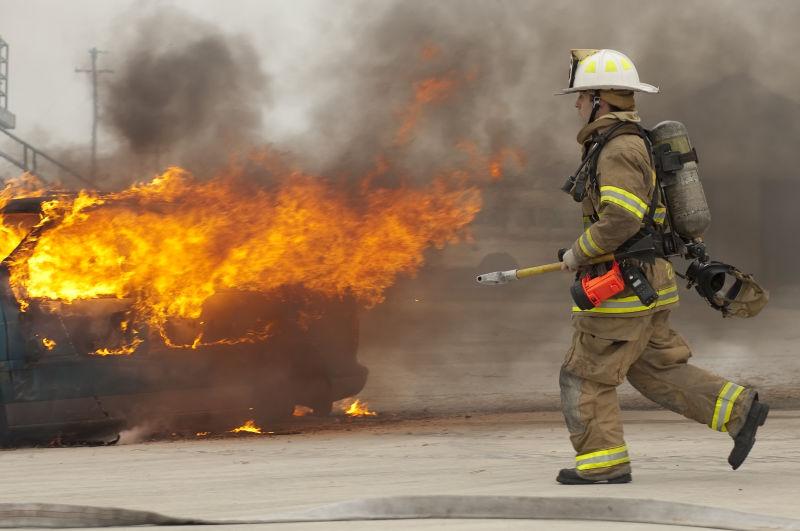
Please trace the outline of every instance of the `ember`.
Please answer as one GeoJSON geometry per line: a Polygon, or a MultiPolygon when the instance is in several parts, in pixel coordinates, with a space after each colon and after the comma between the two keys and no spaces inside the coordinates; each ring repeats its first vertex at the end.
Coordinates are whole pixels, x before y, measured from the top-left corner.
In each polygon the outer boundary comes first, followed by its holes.
{"type": "Polygon", "coordinates": [[[43,338],[42,341],[43,346],[48,350],[52,350],[56,346],[57,342],[53,340],[48,338],[43,338]]]}
{"type": "Polygon", "coordinates": [[[100,356],[129,355],[134,353],[136,349],[143,341],[141,338],[135,337],[131,343],[115,349],[103,348],[96,350],[92,354],[100,356]]]}
{"type": "Polygon", "coordinates": [[[295,405],[293,412],[293,417],[302,417],[313,414],[314,410],[310,407],[299,405],[295,405]]]}

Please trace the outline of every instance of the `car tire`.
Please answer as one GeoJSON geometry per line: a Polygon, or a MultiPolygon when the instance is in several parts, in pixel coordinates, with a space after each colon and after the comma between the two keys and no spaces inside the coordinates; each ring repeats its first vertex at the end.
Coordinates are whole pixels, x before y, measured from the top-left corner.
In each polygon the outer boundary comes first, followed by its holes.
{"type": "Polygon", "coordinates": [[[6,448],[12,445],[12,439],[8,425],[7,420],[5,406],[4,404],[0,404],[0,448],[6,448]]]}

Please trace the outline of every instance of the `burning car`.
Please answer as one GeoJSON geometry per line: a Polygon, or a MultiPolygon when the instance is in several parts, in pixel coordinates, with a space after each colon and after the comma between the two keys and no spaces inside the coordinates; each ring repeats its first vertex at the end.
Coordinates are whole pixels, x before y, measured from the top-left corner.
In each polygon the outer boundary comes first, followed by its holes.
{"type": "Polygon", "coordinates": [[[18,441],[49,441],[55,438],[94,441],[113,441],[122,428],[143,424],[186,425],[205,430],[226,429],[247,417],[262,425],[277,418],[290,416],[295,405],[303,405],[325,415],[334,401],[357,394],[365,384],[368,370],[357,362],[358,330],[357,304],[353,297],[328,296],[289,284],[270,291],[220,290],[204,300],[196,318],[167,317],[156,326],[136,313],[142,311],[133,297],[97,296],[87,299],[64,300],[42,297],[23,298],[13,284],[14,269],[35,256],[36,246],[45,243],[43,237],[64,222],[64,216],[43,215],[42,205],[54,199],[47,196],[9,200],[1,212],[6,230],[22,230],[22,239],[0,266],[0,402],[0,444],[12,444],[18,441]]]}
{"type": "Polygon", "coordinates": [[[0,193],[0,253],[6,257],[0,266],[0,393],[0,440],[59,437],[87,439],[113,438],[124,426],[185,421],[197,431],[225,430],[247,418],[260,423],[291,414],[297,404],[325,415],[334,401],[357,394],[365,384],[367,371],[357,360],[358,310],[379,304],[399,274],[413,275],[424,261],[424,250],[457,241],[480,208],[480,190],[463,182],[463,174],[439,178],[424,186],[379,187],[367,178],[360,187],[346,188],[326,179],[294,171],[271,173],[270,159],[260,155],[245,165],[234,165],[210,180],[197,180],[187,171],[174,166],[151,180],[111,193],[49,194],[35,188],[9,183],[0,193]]]}

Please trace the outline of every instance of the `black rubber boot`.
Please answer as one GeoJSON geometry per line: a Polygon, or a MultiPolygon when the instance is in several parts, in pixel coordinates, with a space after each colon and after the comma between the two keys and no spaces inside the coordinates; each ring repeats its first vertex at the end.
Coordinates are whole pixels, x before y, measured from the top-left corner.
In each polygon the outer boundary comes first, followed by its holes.
{"type": "Polygon", "coordinates": [[[728,458],[728,462],[734,470],[738,469],[745,460],[753,446],[755,442],[755,438],[758,427],[764,424],[769,412],[769,406],[759,402],[756,396],[751,406],[744,424],[734,439],[734,446],[728,458]]]}
{"type": "Polygon", "coordinates": [[[632,477],[630,473],[627,473],[617,477],[609,479],[602,479],[594,480],[584,478],[578,475],[577,470],[573,468],[574,469],[561,469],[556,479],[559,483],[569,485],[600,484],[617,484],[628,483],[632,481],[632,477]]]}

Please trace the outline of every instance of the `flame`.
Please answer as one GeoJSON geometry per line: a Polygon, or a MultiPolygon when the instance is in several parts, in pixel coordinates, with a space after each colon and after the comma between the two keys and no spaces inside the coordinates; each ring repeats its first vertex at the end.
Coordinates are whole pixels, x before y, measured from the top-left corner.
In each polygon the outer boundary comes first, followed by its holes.
{"type": "Polygon", "coordinates": [[[138,337],[134,337],[131,342],[115,349],[111,349],[106,347],[95,350],[92,354],[100,356],[109,356],[130,355],[134,353],[139,345],[145,341],[138,337]]]}
{"type": "Polygon", "coordinates": [[[361,402],[359,399],[355,399],[352,403],[349,404],[344,411],[345,415],[353,417],[358,417],[377,416],[377,413],[369,410],[368,406],[365,402],[361,402]]]}
{"type": "Polygon", "coordinates": [[[53,340],[48,338],[43,338],[42,341],[43,346],[48,350],[52,350],[57,345],[56,341],[53,340]]]}
{"type": "Polygon", "coordinates": [[[302,417],[310,415],[314,413],[313,409],[309,407],[301,405],[295,405],[293,413],[293,417],[302,417]]]}
{"type": "MultiPolygon", "coordinates": [[[[75,198],[61,198],[44,203],[45,223],[53,225],[30,239],[32,246],[16,254],[11,264],[12,287],[20,303],[35,299],[70,301],[103,297],[132,298],[134,315],[155,328],[170,347],[195,348],[208,345],[200,335],[189,345],[172,345],[163,328],[169,318],[199,319],[205,300],[223,290],[247,290],[267,293],[284,286],[298,285],[328,296],[352,295],[368,307],[383,301],[383,292],[393,284],[398,274],[412,274],[422,265],[424,248],[460,241],[464,228],[481,208],[478,188],[454,183],[442,176],[425,188],[364,188],[356,201],[325,180],[294,171],[274,189],[244,185],[234,172],[203,183],[175,166],[153,180],[118,193],[102,195],[84,190],[75,198]]],[[[223,342],[257,342],[269,336],[269,326],[223,342]]],[[[136,344],[119,349],[98,349],[97,355],[129,354],[136,344]]]]}
{"type": "MultiPolygon", "coordinates": [[[[45,194],[44,184],[36,177],[26,173],[16,178],[8,179],[0,192],[0,210],[12,199],[31,197],[39,197],[45,194]]],[[[0,215],[0,259],[7,257],[18,245],[31,228],[21,221],[12,219],[8,216],[0,215]]]]}
{"type": "Polygon", "coordinates": [[[244,432],[248,433],[261,434],[263,433],[261,428],[256,425],[254,420],[247,420],[243,425],[236,428],[230,430],[230,433],[240,433],[244,432]]]}
{"type": "Polygon", "coordinates": [[[412,139],[414,130],[426,106],[448,100],[454,93],[458,83],[455,73],[450,72],[442,76],[429,78],[413,83],[414,98],[402,114],[402,122],[395,136],[395,145],[405,145],[412,139]]]}
{"type": "Polygon", "coordinates": [[[204,437],[210,435],[210,432],[206,431],[202,431],[204,432],[197,432],[196,435],[198,437],[204,437]]]}
{"type": "Polygon", "coordinates": [[[523,167],[525,160],[524,154],[520,150],[509,147],[503,147],[498,149],[491,153],[488,157],[483,154],[475,143],[467,140],[463,140],[458,143],[456,147],[467,155],[470,161],[472,167],[479,168],[481,173],[489,176],[491,181],[497,181],[502,178],[509,163],[518,169],[523,167]]]}

